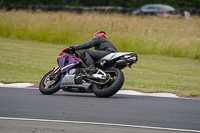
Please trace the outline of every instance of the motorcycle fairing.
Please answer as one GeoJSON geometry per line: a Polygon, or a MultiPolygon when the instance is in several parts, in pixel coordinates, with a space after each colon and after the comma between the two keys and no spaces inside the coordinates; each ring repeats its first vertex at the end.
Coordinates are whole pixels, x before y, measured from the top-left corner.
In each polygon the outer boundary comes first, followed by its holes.
{"type": "Polygon", "coordinates": [[[134,55],[136,54],[132,52],[118,52],[116,53],[111,53],[107,55],[101,59],[95,62],[95,66],[98,67],[103,70],[113,67],[113,65],[114,65],[112,61],[120,57],[121,57],[125,56],[123,57],[134,55]]]}
{"type": "Polygon", "coordinates": [[[80,63],[80,62],[75,56],[71,55],[70,57],[69,55],[68,62],[61,70],[61,72],[64,71],[62,72],[68,73],[69,70],[76,65],[80,63]]]}
{"type": "Polygon", "coordinates": [[[63,56],[60,56],[59,56],[57,60],[59,66],[61,70],[61,75],[62,73],[61,80],[63,78],[66,73],[68,73],[69,70],[81,62],[74,56],[73,55],[61,52],[61,54],[59,54],[63,56]],[[68,62],[66,65],[66,60],[68,62]]]}
{"type": "Polygon", "coordinates": [[[130,52],[118,52],[116,53],[111,53],[102,58],[101,60],[109,60],[107,61],[112,60],[113,60],[117,58],[122,56],[127,55],[134,54],[130,52]]]}
{"type": "Polygon", "coordinates": [[[88,89],[91,84],[87,83],[79,84],[75,84],[74,78],[75,80],[75,75],[70,75],[66,74],[63,79],[60,85],[61,88],[66,87],[81,88],[83,88],[88,89]]]}

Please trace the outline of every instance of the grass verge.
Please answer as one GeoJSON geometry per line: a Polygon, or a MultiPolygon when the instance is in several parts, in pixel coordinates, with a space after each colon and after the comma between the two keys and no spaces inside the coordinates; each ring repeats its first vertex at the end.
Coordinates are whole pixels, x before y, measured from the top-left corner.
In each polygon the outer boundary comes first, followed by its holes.
{"type": "Polygon", "coordinates": [[[28,11],[10,11],[8,12],[0,10],[0,36],[6,38],[41,41],[53,43],[58,44],[64,44],[66,43],[71,45],[80,44],[86,41],[91,40],[92,35],[97,31],[101,30],[105,30],[107,32],[108,38],[111,42],[113,42],[120,51],[135,51],[139,54],[165,55],[175,57],[183,57],[196,59],[200,59],[200,17],[194,17],[190,20],[186,20],[185,18],[171,18],[149,17],[134,17],[130,15],[118,14],[109,14],[87,13],[79,14],[75,13],[63,12],[42,12],[38,11],[34,12],[28,11]]]}
{"type": "MultiPolygon", "coordinates": [[[[133,65],[133,69],[127,68],[123,70],[126,78],[125,83],[122,89],[129,89],[137,91],[146,92],[167,92],[176,94],[180,96],[200,96],[200,75],[199,77],[200,69],[200,61],[192,59],[182,58],[169,57],[156,55],[141,55],[140,53],[138,64],[133,65]]],[[[1,56],[0,65],[0,82],[5,83],[27,82],[32,83],[38,84],[43,76],[57,64],[56,60],[61,50],[68,46],[64,45],[55,45],[51,43],[38,42],[32,41],[24,41],[12,39],[8,39],[0,38],[0,58],[1,56]]]]}

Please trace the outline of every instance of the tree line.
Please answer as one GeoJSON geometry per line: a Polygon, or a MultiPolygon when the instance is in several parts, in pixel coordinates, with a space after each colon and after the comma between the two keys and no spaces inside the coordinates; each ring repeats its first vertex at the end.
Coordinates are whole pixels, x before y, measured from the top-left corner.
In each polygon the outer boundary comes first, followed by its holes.
{"type": "Polygon", "coordinates": [[[96,6],[111,6],[122,7],[137,8],[142,6],[146,4],[150,4],[157,3],[170,5],[174,7],[175,8],[182,8],[195,9],[200,8],[200,0],[0,0],[0,4],[1,6],[5,6],[24,5],[48,5],[67,6],[89,6],[87,7],[96,6]]]}

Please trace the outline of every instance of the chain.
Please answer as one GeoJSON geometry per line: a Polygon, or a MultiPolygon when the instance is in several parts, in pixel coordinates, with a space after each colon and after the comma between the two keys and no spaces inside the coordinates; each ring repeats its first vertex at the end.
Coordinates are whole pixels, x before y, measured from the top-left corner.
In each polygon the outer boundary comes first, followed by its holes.
{"type": "Polygon", "coordinates": [[[107,80],[104,82],[103,83],[99,82],[96,81],[91,79],[85,78],[83,79],[85,79],[98,84],[105,84],[111,79],[111,75],[110,74],[106,74],[109,76],[108,80],[107,80]]]}

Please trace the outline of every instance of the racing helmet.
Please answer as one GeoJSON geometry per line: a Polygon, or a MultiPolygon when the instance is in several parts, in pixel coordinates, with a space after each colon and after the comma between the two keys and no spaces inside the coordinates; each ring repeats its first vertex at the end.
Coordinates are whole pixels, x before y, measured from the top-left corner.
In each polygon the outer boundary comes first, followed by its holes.
{"type": "Polygon", "coordinates": [[[106,39],[107,39],[106,33],[103,31],[99,31],[95,33],[92,37],[92,39],[98,36],[100,36],[106,39]]]}

